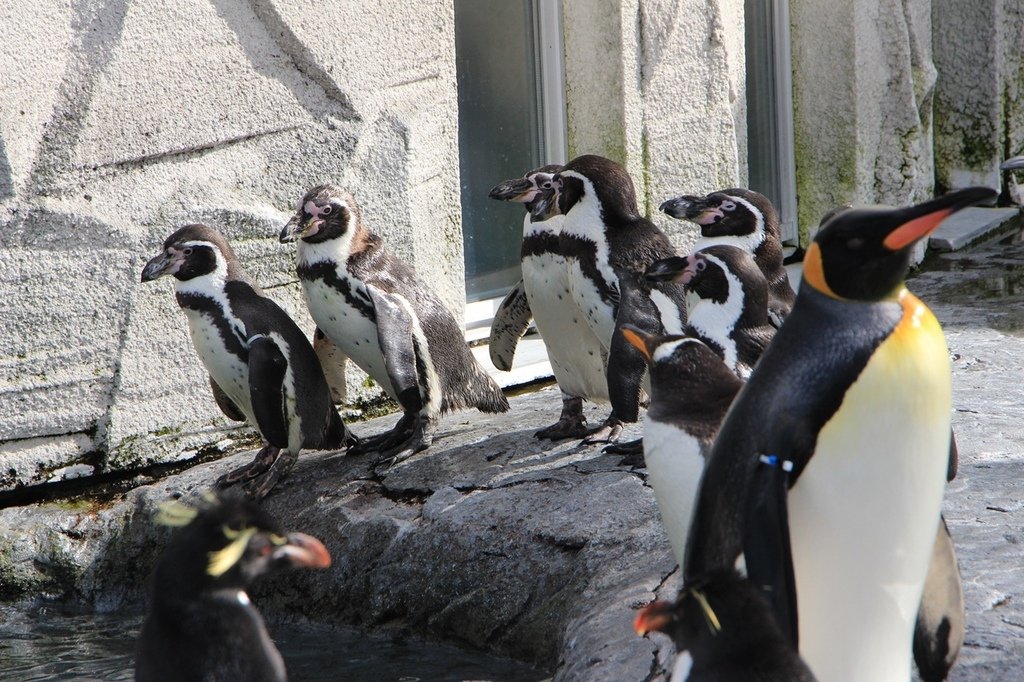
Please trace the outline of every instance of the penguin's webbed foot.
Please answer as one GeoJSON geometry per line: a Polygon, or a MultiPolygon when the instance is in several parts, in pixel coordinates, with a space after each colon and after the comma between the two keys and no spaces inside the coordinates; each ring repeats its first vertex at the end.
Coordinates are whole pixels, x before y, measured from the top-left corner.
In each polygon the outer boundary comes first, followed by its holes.
{"type": "Polygon", "coordinates": [[[590,433],[583,410],[583,398],[567,396],[563,392],[563,405],[559,420],[554,424],[544,428],[534,433],[534,437],[541,439],[558,440],[585,437],[590,433]]]}
{"type": "Polygon", "coordinates": [[[231,471],[218,478],[214,484],[215,489],[221,490],[242,482],[249,481],[266,472],[278,458],[280,453],[280,448],[265,444],[262,449],[258,451],[253,461],[249,464],[231,471]]]}
{"type": "Polygon", "coordinates": [[[409,439],[412,435],[415,427],[414,422],[416,415],[405,413],[391,430],[374,436],[356,439],[356,443],[349,448],[346,454],[356,456],[371,453],[378,453],[390,450],[409,439]]]}
{"type": "Polygon", "coordinates": [[[290,473],[297,459],[297,455],[284,450],[264,473],[243,484],[242,488],[245,495],[251,500],[258,501],[266,497],[279,481],[290,473]]]}
{"type": "Polygon", "coordinates": [[[589,445],[601,443],[613,443],[617,442],[624,428],[624,424],[620,420],[610,417],[600,426],[590,432],[588,436],[581,441],[581,445],[589,445]]]}
{"type": "Polygon", "coordinates": [[[633,467],[641,467],[645,466],[643,443],[642,438],[622,443],[612,443],[604,447],[601,451],[604,453],[622,456],[621,464],[633,467]]]}
{"type": "Polygon", "coordinates": [[[386,451],[382,451],[374,464],[374,470],[379,468],[385,470],[421,451],[425,450],[431,445],[433,434],[436,429],[436,422],[429,417],[418,415],[409,438],[386,451]]]}

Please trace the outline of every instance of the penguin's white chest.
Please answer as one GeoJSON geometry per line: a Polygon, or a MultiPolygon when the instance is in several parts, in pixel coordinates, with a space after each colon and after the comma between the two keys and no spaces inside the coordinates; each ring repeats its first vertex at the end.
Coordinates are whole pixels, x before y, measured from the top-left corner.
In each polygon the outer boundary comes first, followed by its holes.
{"type": "Polygon", "coordinates": [[[525,290],[536,325],[544,341],[555,376],[561,390],[570,395],[604,401],[608,399],[606,372],[606,351],[581,314],[570,289],[567,264],[564,258],[555,254],[546,253],[522,259],[522,271],[525,290]]]}
{"type": "MultiPolygon", "coordinates": [[[[310,313],[317,325],[338,347],[342,352],[382,387],[392,399],[397,399],[388,374],[378,338],[378,329],[376,323],[365,315],[363,311],[351,304],[343,294],[320,279],[303,280],[303,290],[310,313]]],[[[340,278],[347,279],[353,291],[363,288],[362,283],[354,280],[338,269],[340,278]]]]}
{"type": "Polygon", "coordinates": [[[644,422],[643,440],[645,461],[648,472],[648,481],[654,492],[664,526],[668,535],[677,561],[683,566],[687,539],[705,460],[698,440],[681,429],[666,423],[654,420],[647,416],[644,422]]]}
{"type": "Polygon", "coordinates": [[[235,354],[228,351],[221,337],[221,330],[214,323],[210,315],[190,308],[183,308],[186,316],[193,346],[211,377],[236,406],[243,412],[251,425],[256,426],[251,400],[248,363],[235,354]]]}
{"type": "Polygon", "coordinates": [[[587,324],[605,349],[610,347],[615,325],[614,308],[603,300],[594,281],[583,272],[578,261],[571,258],[568,262],[569,285],[575,302],[587,324]]]}
{"type": "Polygon", "coordinates": [[[951,375],[947,349],[937,321],[920,302],[917,312],[906,316],[895,332],[881,344],[845,395],[838,411],[819,433],[815,453],[787,497],[798,600],[800,651],[819,680],[907,681],[910,677],[912,634],[940,514],[949,450],[951,406],[951,375]]]}

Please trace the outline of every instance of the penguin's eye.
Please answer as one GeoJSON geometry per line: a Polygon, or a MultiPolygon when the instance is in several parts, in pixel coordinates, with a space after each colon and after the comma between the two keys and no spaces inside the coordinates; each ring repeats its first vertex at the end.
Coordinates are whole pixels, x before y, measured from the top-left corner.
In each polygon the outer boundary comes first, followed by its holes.
{"type": "Polygon", "coordinates": [[[731,211],[735,210],[736,206],[735,202],[731,201],[724,201],[721,205],[722,210],[731,212],[731,211]]]}
{"type": "Polygon", "coordinates": [[[193,250],[191,247],[186,247],[183,251],[184,256],[189,256],[192,254],[193,250]]]}
{"type": "Polygon", "coordinates": [[[695,268],[698,272],[702,272],[706,269],[707,265],[706,261],[702,260],[698,260],[695,264],[695,268]]]}
{"type": "Polygon", "coordinates": [[[325,216],[330,215],[333,211],[333,207],[330,205],[326,205],[328,206],[324,206],[320,211],[320,215],[325,216]]]}

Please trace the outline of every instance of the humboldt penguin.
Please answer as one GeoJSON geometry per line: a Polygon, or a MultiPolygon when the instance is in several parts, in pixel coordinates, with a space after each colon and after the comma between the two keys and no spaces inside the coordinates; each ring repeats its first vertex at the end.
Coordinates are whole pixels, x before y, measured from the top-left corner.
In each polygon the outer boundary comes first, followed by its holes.
{"type": "Polygon", "coordinates": [[[186,315],[192,342],[210,377],[216,403],[230,419],[247,422],[258,430],[265,443],[252,464],[227,474],[218,481],[220,487],[243,482],[246,493],[257,499],[266,495],[281,477],[288,475],[301,448],[336,449],[352,445],[355,441],[334,407],[324,374],[308,339],[283,309],[266,295],[241,266],[227,240],[217,231],[202,224],[183,226],[165,240],[162,252],[147,263],[140,277],[144,283],[168,274],[175,277],[176,300],[186,315]]]}
{"type": "Polygon", "coordinates": [[[665,234],[639,213],[633,181],[623,167],[611,160],[595,155],[584,155],[571,160],[553,179],[560,211],[564,216],[558,246],[568,265],[570,291],[585,320],[608,353],[607,376],[612,412],[604,425],[587,439],[592,442],[615,442],[621,433],[623,423],[637,421],[646,367],[645,359],[616,330],[627,324],[635,324],[638,328],[652,330],[647,319],[657,319],[658,332],[681,333],[686,317],[682,286],[669,283],[653,288],[642,277],[649,263],[674,255],[675,251],[665,234]]]}
{"type": "Polygon", "coordinates": [[[506,298],[495,317],[489,346],[492,360],[499,369],[510,369],[514,345],[525,330],[531,316],[543,340],[554,375],[562,393],[563,405],[558,422],[535,433],[535,437],[555,440],[586,436],[589,432],[583,410],[583,400],[609,401],[605,369],[607,352],[581,314],[570,293],[566,261],[559,251],[559,234],[563,218],[558,212],[551,181],[562,166],[550,165],[528,172],[524,177],[503,182],[490,191],[489,198],[522,203],[528,212],[524,220],[521,254],[522,281],[506,298]],[[525,301],[521,304],[517,287],[521,286],[525,301]]]}
{"type": "Polygon", "coordinates": [[[686,541],[701,473],[719,427],[742,382],[717,354],[699,339],[676,335],[653,335],[628,324],[620,332],[645,357],[649,365],[651,390],[650,401],[644,420],[643,449],[649,484],[654,492],[663,523],[678,562],[683,566],[686,541]]]}
{"type": "Polygon", "coordinates": [[[349,193],[327,183],[310,189],[301,199],[296,212],[279,234],[282,242],[298,241],[297,271],[311,315],[318,326],[346,357],[360,367],[403,409],[403,415],[393,430],[359,444],[359,452],[379,452],[379,461],[394,464],[429,446],[442,414],[471,406],[486,412],[505,412],[509,405],[500,388],[479,365],[465,342],[462,329],[436,295],[418,279],[415,270],[388,251],[381,238],[364,227],[357,202],[349,193]]]}
{"type": "Polygon", "coordinates": [[[758,588],[731,569],[717,569],[691,581],[680,593],[675,603],[655,601],[642,608],[634,620],[635,631],[642,636],[656,631],[670,636],[676,645],[677,657],[671,678],[672,682],[814,682],[815,678],[775,621],[769,605],[758,588]]]}
{"type": "Polygon", "coordinates": [[[730,368],[745,380],[775,334],[776,329],[769,319],[767,281],[749,253],[737,247],[726,245],[706,247],[685,257],[673,257],[652,263],[645,275],[651,281],[675,280],[685,287],[687,299],[687,325],[685,333],[701,340],[716,350],[730,368]]]}
{"type": "Polygon", "coordinates": [[[951,376],[949,355],[941,329],[932,312],[904,287],[912,247],[953,212],[995,196],[988,188],[967,188],[915,206],[900,208],[853,208],[836,214],[818,233],[807,252],[800,291],[791,312],[734,403],[721,428],[705,470],[690,533],[685,578],[695,578],[713,569],[743,565],[751,580],[769,593],[779,622],[817,677],[826,680],[906,681],[911,675],[912,636],[935,541],[950,454],[951,376]]]}
{"type": "Polygon", "coordinates": [[[668,200],[660,206],[660,210],[677,219],[686,219],[700,226],[701,236],[693,247],[694,252],[711,245],[726,244],[738,247],[750,253],[768,281],[769,287],[769,309],[773,323],[777,327],[788,313],[796,297],[783,264],[784,259],[778,213],[769,199],[760,193],[742,188],[728,188],[702,197],[685,195],[668,200]]]}
{"type": "Polygon", "coordinates": [[[258,577],[295,567],[323,569],[331,565],[330,555],[320,541],[302,533],[285,533],[274,520],[253,503],[243,499],[207,499],[198,509],[178,502],[164,503],[156,521],[177,526],[151,577],[149,607],[137,646],[134,678],[140,682],[225,682],[243,680],[254,682],[283,682],[286,678],[285,665],[246,591],[258,577]]]}

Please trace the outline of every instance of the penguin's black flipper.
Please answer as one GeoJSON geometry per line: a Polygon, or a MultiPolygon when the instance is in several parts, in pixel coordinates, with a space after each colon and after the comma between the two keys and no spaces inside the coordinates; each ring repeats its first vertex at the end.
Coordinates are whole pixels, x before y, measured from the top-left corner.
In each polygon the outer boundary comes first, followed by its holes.
{"type": "Polygon", "coordinates": [[[925,682],[939,682],[946,679],[961,650],[965,635],[965,608],[961,577],[953,544],[945,519],[941,517],[916,621],[913,642],[913,654],[921,679],[925,682]]]}
{"type": "Polygon", "coordinates": [[[501,302],[492,322],[489,340],[489,352],[491,360],[495,367],[503,371],[511,370],[519,339],[526,333],[532,319],[532,312],[526,295],[524,283],[521,278],[501,302]]]}
{"type": "Polygon", "coordinates": [[[365,290],[371,299],[376,317],[379,344],[385,362],[387,374],[400,404],[406,412],[420,412],[424,403],[420,388],[418,361],[414,336],[412,315],[396,296],[384,292],[368,285],[365,290]]]}
{"type": "Polygon", "coordinates": [[[620,421],[630,423],[638,421],[642,391],[641,384],[647,368],[647,360],[627,339],[622,333],[623,327],[627,324],[644,331],[657,334],[663,331],[657,310],[637,276],[624,272],[619,274],[619,298],[615,321],[615,328],[609,349],[607,380],[612,410],[620,421]]]}
{"type": "Polygon", "coordinates": [[[958,462],[959,458],[958,453],[958,447],[955,434],[951,429],[950,442],[949,459],[947,467],[947,482],[952,481],[956,476],[958,469],[958,462]]]}
{"type": "Polygon", "coordinates": [[[215,381],[211,375],[209,381],[215,401],[225,416],[234,421],[245,422],[247,417],[235,404],[220,387],[215,381]]]}
{"type": "Polygon", "coordinates": [[[278,448],[287,448],[289,431],[285,411],[285,378],[287,370],[287,361],[275,342],[268,336],[259,335],[250,339],[248,358],[250,393],[253,410],[259,431],[267,442],[278,448]]]}
{"type": "Polygon", "coordinates": [[[744,537],[744,558],[748,574],[759,578],[754,583],[758,585],[775,613],[780,630],[787,636],[794,649],[799,649],[795,576],[792,562],[787,501],[792,462],[773,455],[762,455],[753,476],[744,537]]]}

